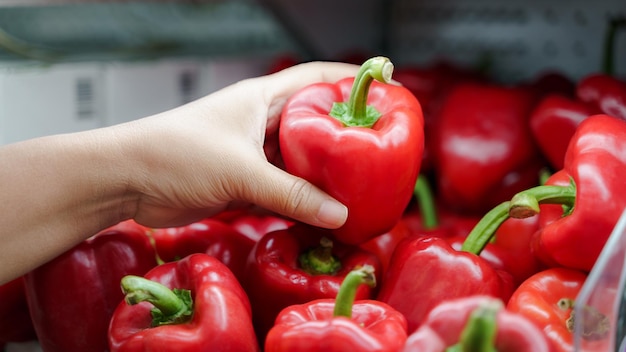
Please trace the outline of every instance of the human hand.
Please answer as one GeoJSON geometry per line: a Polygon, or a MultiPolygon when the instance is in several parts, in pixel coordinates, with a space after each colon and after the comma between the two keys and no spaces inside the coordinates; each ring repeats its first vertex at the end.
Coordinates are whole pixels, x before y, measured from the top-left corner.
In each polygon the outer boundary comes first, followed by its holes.
{"type": "Polygon", "coordinates": [[[287,173],[280,168],[280,155],[278,151],[277,134],[281,110],[287,99],[300,88],[316,82],[332,82],[356,74],[358,66],[349,64],[312,62],[295,66],[271,75],[244,80],[179,108],[112,128],[124,151],[125,159],[131,164],[121,170],[129,170],[126,176],[128,196],[132,200],[127,215],[146,226],[157,227],[175,226],[198,220],[242,203],[251,203],[294,219],[318,226],[330,228],[340,227],[346,220],[347,208],[308,182],[287,173]]]}

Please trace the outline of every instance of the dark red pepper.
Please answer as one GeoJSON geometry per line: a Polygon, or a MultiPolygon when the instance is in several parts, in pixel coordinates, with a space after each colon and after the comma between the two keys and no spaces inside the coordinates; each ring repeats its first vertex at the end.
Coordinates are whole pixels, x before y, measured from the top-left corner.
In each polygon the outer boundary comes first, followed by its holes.
{"type": "Polygon", "coordinates": [[[166,262],[174,261],[195,253],[205,253],[217,258],[233,272],[238,279],[243,279],[248,254],[254,245],[255,241],[236,230],[229,224],[213,219],[207,219],[184,226],[172,228],[155,229],[151,231],[157,253],[162,260],[166,262]]]}
{"type": "Polygon", "coordinates": [[[127,276],[121,280],[122,289],[126,297],[117,307],[111,319],[109,330],[109,344],[112,352],[159,351],[260,351],[252,325],[250,304],[243,289],[231,272],[225,265],[214,257],[201,253],[195,253],[175,262],[164,263],[146,273],[145,277],[127,276]]]}
{"type": "Polygon", "coordinates": [[[437,128],[437,118],[443,105],[447,95],[455,85],[464,82],[475,82],[486,81],[486,78],[482,72],[476,69],[462,67],[443,60],[438,60],[428,65],[408,64],[397,68],[394,73],[394,79],[410,90],[418,100],[422,107],[424,119],[425,141],[425,147],[422,160],[421,171],[430,175],[433,165],[432,137],[434,134],[434,129],[437,128]]]}
{"type": "Polygon", "coordinates": [[[259,240],[265,234],[273,231],[286,229],[287,228],[294,224],[294,221],[275,214],[264,214],[246,213],[238,216],[231,220],[230,224],[234,229],[255,242],[259,240]]]}
{"type": "Polygon", "coordinates": [[[509,87],[493,84],[462,83],[455,86],[448,95],[438,120],[439,125],[435,131],[434,142],[434,155],[437,190],[443,206],[464,214],[482,215],[498,204],[509,199],[517,192],[537,185],[539,172],[546,164],[533,138],[528,125],[528,118],[536,102],[536,95],[529,88],[509,87]]]}
{"type": "Polygon", "coordinates": [[[365,61],[355,78],[346,78],[334,84],[323,83],[310,85],[296,93],[288,100],[282,112],[279,133],[280,149],[287,171],[311,182],[347,206],[348,218],[344,226],[332,231],[338,240],[350,244],[360,244],[393,228],[402,215],[411,198],[413,188],[419,172],[424,144],[423,118],[419,102],[408,89],[400,86],[373,81],[390,82],[393,65],[386,57],[376,57],[365,61]]]}
{"type": "MultiPolygon", "coordinates": [[[[306,303],[314,299],[335,297],[345,276],[356,267],[372,265],[379,280],[382,270],[380,262],[376,255],[354,246],[335,241],[330,231],[298,223],[286,229],[268,233],[256,243],[250,254],[245,278],[243,284],[250,299],[253,310],[253,319],[258,336],[262,340],[273,325],[276,317],[281,310],[290,305],[306,303]]],[[[368,299],[374,297],[375,290],[366,286],[361,286],[357,293],[357,299],[368,299]]]]}
{"type": "Polygon", "coordinates": [[[579,100],[592,106],[596,111],[625,120],[626,120],[626,82],[616,77],[605,74],[592,74],[583,78],[577,85],[577,96],[579,100]]]}
{"type": "Polygon", "coordinates": [[[558,170],[563,167],[565,154],[570,140],[579,124],[589,116],[599,111],[584,103],[578,100],[555,94],[546,96],[542,100],[533,111],[530,117],[529,122],[532,133],[540,149],[554,170],[558,170]]]}
{"type": "Polygon", "coordinates": [[[0,286],[0,347],[3,343],[12,342],[24,342],[37,339],[30,315],[24,286],[23,277],[19,277],[0,286]]]}
{"type": "Polygon", "coordinates": [[[336,298],[318,299],[299,305],[290,306],[282,310],[276,319],[276,323],[268,333],[264,352],[292,351],[332,351],[336,352],[351,351],[359,352],[372,351],[388,352],[398,351],[403,346],[407,336],[407,325],[404,316],[383,302],[372,300],[355,300],[356,293],[360,285],[365,284],[371,286],[375,286],[375,277],[372,266],[368,265],[355,269],[346,275],[336,298]]]}
{"type": "Polygon", "coordinates": [[[547,352],[551,351],[547,340],[542,331],[523,315],[506,310],[502,301],[489,296],[476,295],[444,301],[431,310],[420,327],[409,336],[403,351],[437,352],[454,351],[496,351],[519,352],[547,352]]]}
{"type": "Polygon", "coordinates": [[[603,73],[593,73],[586,76],[578,83],[576,90],[576,94],[579,100],[593,106],[598,112],[626,120],[626,81],[616,76],[614,71],[615,53],[615,39],[618,31],[626,28],[626,17],[622,16],[618,16],[610,19],[605,39],[605,48],[603,68],[603,73]]]}
{"type": "Polygon", "coordinates": [[[129,274],[142,275],[157,265],[155,251],[145,229],[130,220],[107,229],[84,241],[56,258],[25,275],[25,287],[31,316],[41,348],[47,352],[79,352],[90,351],[99,352],[108,350],[107,335],[109,321],[115,309],[124,296],[119,289],[119,283],[122,277],[129,274]]]}

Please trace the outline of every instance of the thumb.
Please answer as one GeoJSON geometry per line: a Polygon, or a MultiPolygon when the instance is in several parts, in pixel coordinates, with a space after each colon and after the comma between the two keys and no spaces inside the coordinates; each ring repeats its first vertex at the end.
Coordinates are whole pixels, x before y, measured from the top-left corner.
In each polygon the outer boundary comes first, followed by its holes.
{"type": "Polygon", "coordinates": [[[266,163],[254,173],[254,182],[245,182],[243,196],[246,200],[265,208],[296,220],[316,226],[332,229],[341,227],[345,223],[348,213],[347,207],[304,179],[292,175],[273,165],[266,163]]]}

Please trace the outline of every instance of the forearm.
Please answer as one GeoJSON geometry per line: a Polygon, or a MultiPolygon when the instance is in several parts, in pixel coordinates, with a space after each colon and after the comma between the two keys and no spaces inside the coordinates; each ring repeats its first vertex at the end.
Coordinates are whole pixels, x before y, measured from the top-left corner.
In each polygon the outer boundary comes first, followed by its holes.
{"type": "Polygon", "coordinates": [[[112,132],[105,129],[76,134],[46,137],[10,145],[0,148],[0,193],[2,201],[0,206],[3,222],[0,232],[1,256],[0,283],[16,277],[51,259],[102,229],[130,216],[133,208],[133,200],[126,190],[124,162],[120,146],[110,142],[117,140],[106,135],[112,132]]]}

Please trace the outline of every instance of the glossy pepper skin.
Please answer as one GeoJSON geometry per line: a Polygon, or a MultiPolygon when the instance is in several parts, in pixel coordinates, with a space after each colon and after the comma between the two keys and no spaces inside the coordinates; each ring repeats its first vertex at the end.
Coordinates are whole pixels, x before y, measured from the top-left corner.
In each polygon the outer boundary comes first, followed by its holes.
{"type": "Polygon", "coordinates": [[[578,99],[594,107],[598,112],[626,120],[626,82],[616,77],[606,74],[592,74],[582,79],[578,84],[576,92],[578,99]]]}
{"type": "Polygon", "coordinates": [[[519,352],[550,352],[550,346],[542,331],[523,315],[506,310],[502,301],[493,297],[481,295],[475,295],[454,299],[446,300],[432,309],[426,317],[422,325],[408,337],[403,352],[444,352],[453,347],[461,351],[496,351],[519,352]]]}
{"type": "Polygon", "coordinates": [[[401,217],[412,196],[412,191],[420,169],[424,144],[423,118],[420,104],[408,89],[401,86],[376,82],[373,77],[386,83],[390,80],[393,66],[385,57],[375,57],[365,62],[355,78],[347,78],[333,84],[323,83],[310,85],[295,93],[287,102],[282,112],[279,133],[280,149],[287,171],[311,182],[344,204],[348,207],[348,218],[343,226],[333,232],[337,240],[350,244],[360,244],[391,229],[401,217]]]}
{"type": "Polygon", "coordinates": [[[201,253],[195,253],[178,261],[161,264],[144,275],[145,280],[133,278],[129,281],[122,280],[122,286],[127,298],[120,302],[111,319],[109,330],[109,344],[112,352],[159,351],[259,351],[251,320],[251,308],[247,297],[241,286],[228,268],[214,257],[201,253]],[[170,289],[188,290],[191,302],[187,301],[180,302],[172,298],[170,289]],[[154,320],[151,311],[155,306],[163,316],[160,321],[154,320]],[[164,286],[165,290],[160,287],[156,289],[148,288],[144,281],[159,283],[164,286]]]}
{"type": "Polygon", "coordinates": [[[0,346],[8,342],[23,342],[36,340],[36,335],[30,315],[24,286],[23,277],[19,277],[1,285],[0,286],[0,346]]]}
{"type": "MultiPolygon", "coordinates": [[[[573,319],[574,319],[572,306],[587,277],[586,273],[578,270],[559,267],[544,270],[530,277],[516,289],[507,304],[507,309],[511,311],[524,316],[543,331],[552,347],[552,351],[559,352],[574,351],[573,319]]],[[[585,324],[586,330],[581,345],[583,351],[610,351],[609,344],[607,312],[611,313],[612,307],[606,307],[610,310],[603,313],[591,309],[587,312],[595,315],[595,324],[585,324]]]]}
{"type": "Polygon", "coordinates": [[[590,105],[575,99],[556,94],[545,96],[533,111],[530,117],[529,121],[532,134],[543,154],[549,162],[550,166],[555,170],[559,170],[563,168],[565,154],[570,140],[579,124],[589,116],[600,112],[590,105]]]}
{"type": "Polygon", "coordinates": [[[424,117],[425,145],[421,167],[421,172],[429,174],[432,170],[433,161],[431,137],[437,124],[437,118],[447,95],[454,86],[459,83],[472,81],[473,82],[486,81],[486,77],[480,71],[470,68],[461,67],[445,61],[441,60],[433,62],[429,65],[418,65],[414,64],[398,67],[394,72],[394,79],[410,90],[413,95],[418,99],[422,108],[424,117]]]}
{"type": "MultiPolygon", "coordinates": [[[[347,245],[333,239],[332,234],[328,231],[298,223],[286,229],[268,233],[256,243],[248,258],[246,276],[243,283],[253,308],[253,321],[260,340],[264,338],[281,310],[290,305],[305,303],[315,299],[334,298],[345,276],[354,268],[365,265],[373,266],[379,282],[382,271],[380,262],[377,256],[356,246],[347,245]],[[317,263],[318,272],[312,272],[317,263]]],[[[357,299],[369,299],[374,297],[376,289],[361,285],[356,294],[357,299]]]]}
{"type": "Polygon", "coordinates": [[[403,315],[386,304],[375,300],[354,300],[358,284],[375,285],[375,278],[368,265],[354,270],[346,276],[336,298],[321,299],[315,300],[302,304],[289,306],[282,310],[276,319],[276,323],[269,332],[265,345],[264,352],[295,351],[319,352],[326,351],[336,352],[351,351],[359,352],[372,351],[399,351],[407,338],[407,329],[406,320],[403,315]]]}
{"type": "Polygon", "coordinates": [[[438,126],[433,137],[437,191],[443,206],[464,214],[482,215],[498,204],[511,198],[515,193],[538,184],[538,173],[546,163],[542,157],[533,139],[528,123],[529,116],[536,103],[536,95],[531,89],[520,87],[505,87],[494,84],[465,83],[456,85],[448,95],[438,119],[438,126]]]}
{"type": "Polygon", "coordinates": [[[174,261],[195,253],[205,253],[215,257],[227,266],[239,280],[243,279],[247,257],[255,242],[250,238],[236,230],[230,225],[218,220],[210,219],[206,219],[184,226],[171,228],[155,229],[151,232],[157,253],[162,260],[166,262],[174,261]]]}
{"type": "Polygon", "coordinates": [[[549,265],[566,267],[590,271],[626,205],[626,199],[621,196],[626,184],[626,121],[606,115],[593,115],[584,120],[577,129],[566,152],[564,168],[551,176],[545,184],[519,193],[511,199],[511,213],[513,217],[532,216],[540,212],[540,229],[533,240],[533,247],[538,256],[549,265]],[[569,210],[564,213],[562,207],[558,207],[555,213],[555,206],[549,202],[567,206],[569,210]],[[544,214],[541,208],[546,209],[544,214]]]}
{"type": "Polygon", "coordinates": [[[122,277],[129,274],[142,275],[157,265],[155,251],[144,228],[129,220],[107,229],[84,241],[56,258],[25,275],[25,285],[30,312],[40,345],[45,352],[61,351],[65,352],[80,351],[108,351],[107,332],[109,321],[115,309],[124,296],[119,289],[119,282],[122,277]]]}
{"type": "Polygon", "coordinates": [[[499,298],[506,302],[513,290],[512,276],[502,270],[497,269],[484,259],[473,253],[455,250],[445,239],[431,236],[411,236],[398,245],[392,257],[390,265],[376,299],[388,304],[406,316],[408,324],[408,331],[413,331],[420,325],[429,311],[444,300],[477,294],[484,294],[499,298]]]}

